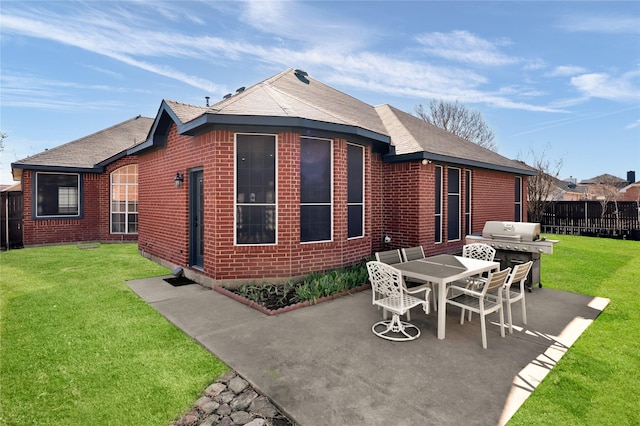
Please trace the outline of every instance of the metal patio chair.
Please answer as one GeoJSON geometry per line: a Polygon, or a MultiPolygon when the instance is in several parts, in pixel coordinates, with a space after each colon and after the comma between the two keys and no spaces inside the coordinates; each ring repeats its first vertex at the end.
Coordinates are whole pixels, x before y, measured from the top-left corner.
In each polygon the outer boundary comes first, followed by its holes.
{"type": "Polygon", "coordinates": [[[411,290],[407,289],[400,271],[392,266],[379,261],[371,261],[366,264],[372,288],[372,303],[391,313],[393,317],[389,320],[385,319],[376,323],[372,327],[372,332],[382,338],[395,341],[403,341],[414,340],[420,336],[419,328],[408,322],[400,320],[400,316],[407,314],[408,321],[410,321],[410,309],[421,305],[425,313],[429,314],[429,297],[431,289],[427,287],[417,290],[411,290]],[[424,298],[415,297],[419,292],[424,292],[424,298]]]}

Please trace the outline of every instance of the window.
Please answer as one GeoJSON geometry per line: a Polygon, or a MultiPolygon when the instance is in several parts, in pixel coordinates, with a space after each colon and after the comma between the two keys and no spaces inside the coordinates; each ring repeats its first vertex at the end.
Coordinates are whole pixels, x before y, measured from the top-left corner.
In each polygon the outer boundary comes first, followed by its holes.
{"type": "Polygon", "coordinates": [[[348,237],[351,238],[364,236],[364,147],[349,144],[347,145],[348,193],[348,237]]]}
{"type": "Polygon", "coordinates": [[[79,174],[45,173],[36,173],[36,183],[35,187],[36,197],[36,217],[80,217],[80,183],[79,174]]]}
{"type": "Polygon", "coordinates": [[[465,172],[465,231],[467,235],[472,234],[473,230],[472,231],[471,210],[471,200],[472,196],[471,187],[471,183],[472,175],[471,170],[466,169],[465,172]]]}
{"type": "Polygon", "coordinates": [[[236,244],[276,244],[276,169],[276,135],[248,134],[236,134],[236,244]]]}
{"type": "Polygon", "coordinates": [[[332,234],[332,142],[328,140],[302,137],[301,141],[300,154],[300,197],[301,201],[300,216],[301,242],[330,241],[332,234]]]}
{"type": "Polygon", "coordinates": [[[435,166],[435,186],[434,190],[435,196],[435,234],[434,243],[442,243],[442,192],[443,188],[442,181],[442,166],[435,166]]]}
{"type": "Polygon", "coordinates": [[[134,234],[138,232],[138,165],[129,165],[120,168],[111,173],[111,233],[134,234]]]}
{"type": "Polygon", "coordinates": [[[460,188],[460,169],[454,168],[448,168],[448,177],[447,181],[448,185],[447,207],[448,211],[447,224],[448,234],[447,241],[459,240],[461,237],[461,231],[460,227],[461,223],[460,210],[461,205],[460,188]]]}
{"type": "Polygon", "coordinates": [[[514,221],[518,222],[522,220],[522,178],[516,175],[515,180],[515,200],[514,217],[514,221]]]}

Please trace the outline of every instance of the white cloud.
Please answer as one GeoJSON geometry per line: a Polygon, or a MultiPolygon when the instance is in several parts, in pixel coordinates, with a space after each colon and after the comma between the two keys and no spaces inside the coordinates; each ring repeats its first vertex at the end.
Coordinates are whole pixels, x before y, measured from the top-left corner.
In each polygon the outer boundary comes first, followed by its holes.
{"type": "Polygon", "coordinates": [[[521,59],[502,54],[497,47],[512,44],[507,40],[500,40],[495,42],[491,42],[466,31],[457,30],[449,33],[434,32],[417,36],[416,40],[424,46],[424,51],[432,55],[454,61],[493,66],[508,65],[519,63],[521,59]]]}
{"type": "Polygon", "coordinates": [[[571,32],[585,32],[615,34],[622,34],[626,33],[635,34],[640,33],[640,21],[637,16],[615,15],[582,15],[573,15],[564,17],[563,21],[560,25],[561,28],[571,32]]]}
{"type": "Polygon", "coordinates": [[[572,77],[570,81],[573,86],[585,96],[591,98],[599,98],[620,101],[637,101],[640,96],[640,71],[635,71],[626,73],[618,77],[610,75],[606,73],[590,73],[572,77]]]}
{"type": "Polygon", "coordinates": [[[631,129],[635,128],[640,127],[640,119],[639,119],[634,122],[626,126],[625,129],[631,129]]]}
{"type": "Polygon", "coordinates": [[[573,76],[577,74],[585,73],[587,71],[583,67],[570,65],[564,65],[555,67],[552,71],[545,74],[545,76],[550,77],[560,77],[573,76]]]}

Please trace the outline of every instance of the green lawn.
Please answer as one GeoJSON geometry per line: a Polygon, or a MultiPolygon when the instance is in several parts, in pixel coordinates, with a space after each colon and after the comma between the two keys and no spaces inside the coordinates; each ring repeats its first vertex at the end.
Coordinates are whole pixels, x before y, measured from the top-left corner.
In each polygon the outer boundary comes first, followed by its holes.
{"type": "Polygon", "coordinates": [[[0,253],[0,425],[166,425],[188,409],[206,386],[227,370],[226,366],[168,322],[127,287],[124,280],[168,274],[167,270],[138,255],[136,244],[113,244],[91,249],[80,249],[74,245],[14,250],[0,253]]]}
{"type": "MultiPolygon", "coordinates": [[[[0,425],[165,425],[187,410],[206,386],[228,368],[170,324],[126,286],[124,280],[167,274],[167,270],[139,256],[135,244],[125,244],[80,250],[74,245],[16,250],[0,253],[0,425]]],[[[568,236],[547,236],[562,241],[554,247],[554,255],[544,255],[542,261],[542,281],[545,287],[609,298],[612,302],[570,349],[510,421],[509,425],[640,425],[638,404],[640,369],[640,242],[568,236]]]]}
{"type": "Polygon", "coordinates": [[[554,245],[554,254],[542,256],[541,280],[545,287],[607,298],[612,302],[577,341],[537,388],[511,420],[508,425],[640,425],[640,293],[640,242],[559,235],[549,235],[549,239],[559,239],[560,243],[554,245]]]}

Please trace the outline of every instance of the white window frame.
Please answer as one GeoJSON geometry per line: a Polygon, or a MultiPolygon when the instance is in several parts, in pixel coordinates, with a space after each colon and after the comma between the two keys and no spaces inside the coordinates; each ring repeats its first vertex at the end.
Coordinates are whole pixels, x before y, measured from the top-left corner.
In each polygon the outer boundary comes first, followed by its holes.
{"type": "MultiPolygon", "coordinates": [[[[111,172],[110,177],[110,234],[119,235],[137,235],[139,232],[129,232],[129,214],[136,214],[137,218],[139,219],[139,211],[133,212],[129,212],[129,206],[130,200],[129,196],[131,187],[136,186],[136,194],[139,194],[137,190],[138,186],[138,164],[130,164],[121,167],[111,172]],[[114,200],[114,186],[116,185],[124,187],[125,193],[125,212],[119,211],[115,212],[113,209],[113,204],[119,200],[114,200]],[[114,179],[115,174],[131,167],[135,167],[135,174],[136,178],[134,183],[127,182],[123,183],[122,182],[115,184],[114,179]],[[124,232],[115,232],[113,229],[113,222],[114,214],[124,214],[125,215],[124,232]]],[[[139,208],[138,200],[136,198],[136,202],[139,208]]],[[[139,227],[139,220],[138,224],[139,227]]]]}
{"type": "MultiPolygon", "coordinates": [[[[334,239],[334,144],[334,139],[305,136],[301,136],[300,140],[305,139],[319,140],[329,142],[330,146],[330,203],[303,203],[300,199],[300,207],[305,206],[321,205],[324,206],[329,205],[330,209],[330,238],[326,240],[302,241],[300,238],[300,244],[310,244],[332,242],[334,239]]],[[[302,231],[301,226],[299,231],[302,231]]],[[[300,217],[301,215],[301,208],[300,210],[300,217]]]]}
{"type": "MultiPolygon", "coordinates": [[[[444,227],[443,214],[444,198],[443,194],[444,170],[443,166],[439,165],[435,165],[434,170],[434,179],[436,175],[438,170],[440,174],[440,183],[439,187],[440,197],[440,201],[439,205],[434,205],[437,209],[434,214],[434,218],[440,218],[439,239],[434,238],[434,244],[441,244],[443,241],[443,233],[444,227]]],[[[438,189],[436,185],[436,190],[438,189]]],[[[434,231],[435,233],[435,226],[434,231]]]]}
{"type": "Polygon", "coordinates": [[[448,209],[447,220],[447,241],[457,241],[461,240],[462,236],[462,217],[461,213],[462,201],[461,192],[462,176],[462,172],[460,168],[454,167],[447,167],[447,205],[448,209]],[[449,234],[450,224],[449,220],[450,216],[449,214],[450,210],[449,196],[457,196],[458,204],[458,238],[449,239],[449,234]],[[457,192],[449,193],[449,178],[451,170],[458,170],[458,187],[457,192]]]}
{"type": "Polygon", "coordinates": [[[234,151],[233,155],[234,161],[233,165],[234,183],[234,213],[233,220],[234,246],[248,247],[251,246],[274,246],[278,244],[278,208],[279,198],[278,194],[279,166],[278,135],[271,133],[251,133],[239,132],[234,134],[234,151]],[[238,233],[237,228],[238,212],[238,208],[247,203],[238,203],[237,195],[238,191],[237,160],[237,149],[238,137],[243,135],[256,136],[270,136],[274,138],[274,150],[275,154],[274,165],[274,193],[275,203],[252,203],[251,206],[274,206],[275,236],[273,243],[260,243],[248,244],[238,243],[238,233]]]}
{"type": "MultiPolygon", "coordinates": [[[[364,146],[359,145],[355,144],[347,143],[347,146],[354,146],[360,149],[361,153],[362,167],[362,186],[361,190],[362,196],[362,202],[354,203],[348,203],[348,190],[349,182],[348,175],[349,171],[347,167],[347,207],[352,206],[362,206],[362,219],[361,221],[362,225],[361,234],[357,236],[349,237],[347,239],[354,239],[363,238],[365,235],[365,228],[366,230],[365,221],[366,196],[365,189],[366,188],[365,179],[366,175],[365,170],[365,151],[364,146]]],[[[348,224],[349,219],[348,210],[347,213],[347,233],[348,235],[349,222],[348,224]]],[[[348,148],[347,150],[347,164],[348,162],[348,148]]]]}
{"type": "Polygon", "coordinates": [[[516,208],[519,213],[519,218],[514,217],[515,222],[516,221],[522,221],[523,217],[523,189],[522,185],[523,181],[521,176],[515,176],[515,184],[520,196],[520,201],[515,201],[515,193],[514,195],[514,199],[515,203],[514,208],[514,213],[516,212],[516,208]]]}

